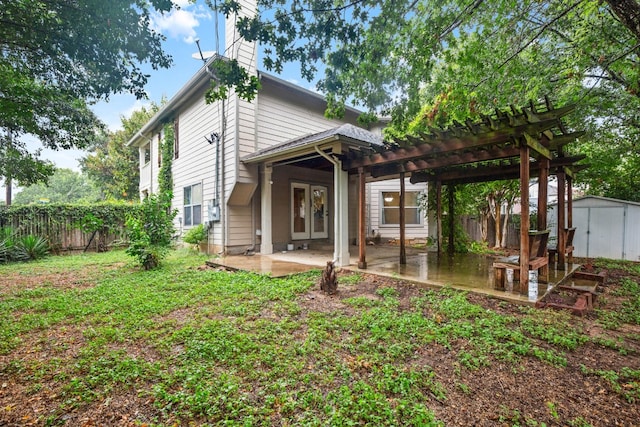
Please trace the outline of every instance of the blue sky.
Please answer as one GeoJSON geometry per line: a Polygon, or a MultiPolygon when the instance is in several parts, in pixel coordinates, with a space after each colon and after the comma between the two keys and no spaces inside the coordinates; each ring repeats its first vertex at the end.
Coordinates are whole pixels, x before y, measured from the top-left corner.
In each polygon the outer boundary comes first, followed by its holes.
{"type": "MultiPolygon", "coordinates": [[[[216,51],[215,14],[200,0],[193,4],[187,0],[173,0],[181,9],[163,16],[155,16],[153,24],[166,38],[163,48],[173,57],[173,64],[170,69],[154,70],[148,67],[149,80],[146,89],[149,99],[137,100],[133,95],[121,94],[112,95],[108,102],[101,102],[91,107],[97,115],[112,131],[120,128],[121,116],[128,117],[134,111],[152,101],[158,103],[164,97],[170,99],[202,65],[202,61],[191,56],[198,51],[195,40],[199,39],[203,51],[216,51]]],[[[86,154],[78,150],[63,150],[59,151],[43,150],[43,157],[52,161],[59,167],[79,170],[77,159],[86,154]]],[[[294,66],[291,66],[281,77],[291,82],[311,89],[313,85],[305,81],[301,82],[294,66]]],[[[220,54],[224,49],[224,17],[221,17],[218,24],[220,54]]],[[[39,142],[34,142],[33,148],[40,147],[39,142]]],[[[258,66],[260,69],[260,56],[258,66]]]]}

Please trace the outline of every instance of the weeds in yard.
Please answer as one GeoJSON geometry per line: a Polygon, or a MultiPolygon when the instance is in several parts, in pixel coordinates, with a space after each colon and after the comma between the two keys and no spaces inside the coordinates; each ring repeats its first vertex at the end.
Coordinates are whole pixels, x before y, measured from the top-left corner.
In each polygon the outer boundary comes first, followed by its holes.
{"type": "Polygon", "coordinates": [[[586,367],[582,364],[581,369],[582,373],[586,375],[594,375],[605,379],[613,390],[625,398],[629,403],[634,403],[640,400],[640,369],[635,370],[627,367],[620,368],[620,371],[592,369],[586,367]]]}
{"type": "MultiPolygon", "coordinates": [[[[466,293],[450,289],[417,291],[409,301],[395,286],[382,286],[373,294],[341,300],[339,304],[317,309],[301,296],[317,283],[319,271],[281,279],[246,273],[200,269],[205,258],[190,251],[174,252],[154,271],[141,271],[120,252],[43,259],[29,265],[29,271],[15,272],[0,265],[0,273],[40,277],[59,271],[82,279],[82,287],[38,280],[6,288],[0,296],[0,353],[7,362],[0,366],[0,376],[20,378],[29,397],[39,397],[54,383],[59,394],[58,407],[41,417],[40,423],[55,425],[65,423],[61,415],[114,397],[119,392],[134,394],[154,405],[154,425],[191,424],[236,425],[443,425],[430,408],[451,404],[451,386],[472,397],[476,388],[464,374],[505,363],[521,374],[522,358],[534,358],[562,368],[567,362],[567,355],[589,341],[576,320],[561,313],[523,309],[520,316],[501,314],[472,302],[466,293]],[[421,352],[436,349],[452,354],[448,374],[454,377],[450,383],[421,352]]],[[[614,390],[630,402],[638,400],[640,372],[627,368],[616,371],[583,369],[583,374],[604,377],[614,390]]],[[[508,425],[544,426],[516,408],[503,407],[495,416],[508,425]]],[[[563,420],[554,401],[547,403],[549,418],[558,423],[586,426],[584,419],[563,420]]],[[[623,353],[624,340],[597,339],[591,342],[623,353]]],[[[341,277],[341,283],[356,286],[364,276],[356,274],[341,277]]]]}

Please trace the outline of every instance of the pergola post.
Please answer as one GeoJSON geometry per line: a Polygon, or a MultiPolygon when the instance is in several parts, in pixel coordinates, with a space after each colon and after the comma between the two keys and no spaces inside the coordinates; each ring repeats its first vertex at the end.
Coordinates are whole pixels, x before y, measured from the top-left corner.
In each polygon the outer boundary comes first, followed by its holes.
{"type": "Polygon", "coordinates": [[[358,184],[359,182],[358,190],[358,225],[359,223],[358,232],[359,254],[358,268],[363,269],[367,269],[366,254],[366,246],[365,223],[366,205],[365,196],[365,176],[363,167],[358,167],[358,184]]]}
{"type": "Polygon", "coordinates": [[[436,182],[436,217],[437,239],[437,253],[439,257],[442,253],[442,183],[439,179],[436,182]]]}
{"type": "Polygon", "coordinates": [[[454,228],[455,224],[454,211],[454,206],[455,186],[449,183],[448,188],[448,226],[449,230],[448,243],[448,254],[453,256],[454,252],[454,246],[455,242],[454,237],[454,228]]]}
{"type": "Polygon", "coordinates": [[[566,177],[563,170],[559,170],[557,173],[558,188],[557,189],[558,196],[557,207],[557,251],[558,255],[557,270],[565,270],[565,266],[566,258],[565,254],[566,246],[566,234],[565,229],[566,223],[565,218],[566,206],[565,208],[566,182],[566,177]]]}
{"type": "Polygon", "coordinates": [[[530,169],[530,149],[526,143],[522,142],[520,146],[520,199],[521,211],[520,234],[520,257],[519,261],[520,267],[520,290],[523,294],[528,292],[529,273],[528,269],[530,256],[529,249],[529,230],[530,226],[529,211],[529,191],[530,169]]]}
{"type": "MultiPolygon", "coordinates": [[[[573,196],[572,181],[573,179],[571,175],[567,174],[566,176],[567,184],[567,228],[573,228],[573,196]]],[[[573,251],[571,251],[568,256],[566,261],[570,264],[574,263],[573,262],[573,251]]],[[[566,240],[565,245],[566,247],[566,240]]]]}
{"type": "MultiPolygon", "coordinates": [[[[538,231],[543,231],[547,229],[548,188],[549,166],[550,162],[548,158],[542,157],[539,161],[540,168],[538,182],[538,196],[537,219],[537,227],[538,231]]],[[[541,270],[541,274],[548,277],[548,271],[549,267],[547,263],[541,270]]],[[[546,247],[544,256],[547,256],[546,247]]]]}
{"type": "Polygon", "coordinates": [[[399,217],[400,239],[400,259],[399,261],[400,265],[406,265],[407,261],[406,258],[405,235],[406,222],[405,213],[405,173],[401,171],[400,176],[400,188],[399,211],[399,217]]]}

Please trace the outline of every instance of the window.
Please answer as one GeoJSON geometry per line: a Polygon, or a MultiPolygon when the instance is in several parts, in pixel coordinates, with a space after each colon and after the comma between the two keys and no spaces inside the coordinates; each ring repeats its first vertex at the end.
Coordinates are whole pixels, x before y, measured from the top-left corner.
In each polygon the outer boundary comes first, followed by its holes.
{"type": "Polygon", "coordinates": [[[195,184],[195,185],[184,187],[184,200],[183,204],[184,224],[186,226],[192,226],[200,224],[202,220],[202,184],[195,184]]]}
{"type": "Polygon", "coordinates": [[[149,163],[151,159],[151,146],[148,142],[143,148],[143,157],[144,163],[145,165],[149,163]]]}
{"type": "Polygon", "coordinates": [[[161,167],[162,165],[162,143],[161,139],[162,135],[160,134],[158,134],[157,142],[158,142],[157,146],[159,147],[158,152],[158,167],[161,167]]]}
{"type": "MultiPolygon", "coordinates": [[[[400,193],[396,191],[397,192],[382,192],[382,209],[381,216],[383,225],[399,225],[399,215],[400,193]]],[[[421,224],[421,217],[418,202],[418,198],[419,192],[415,191],[405,191],[405,223],[408,225],[417,225],[421,224]]]]}

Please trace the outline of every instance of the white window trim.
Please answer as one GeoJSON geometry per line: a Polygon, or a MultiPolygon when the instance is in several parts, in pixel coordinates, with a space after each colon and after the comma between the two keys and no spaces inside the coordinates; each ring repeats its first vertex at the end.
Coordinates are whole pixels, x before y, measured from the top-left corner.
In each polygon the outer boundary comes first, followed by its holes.
{"type": "Polygon", "coordinates": [[[203,190],[204,190],[202,182],[197,182],[192,184],[182,186],[182,192],[183,198],[182,202],[183,228],[191,228],[199,225],[203,223],[203,216],[204,212],[203,207],[203,190]],[[199,185],[200,185],[200,197],[201,199],[199,204],[185,204],[184,192],[186,188],[190,188],[193,195],[193,187],[199,185]],[[198,223],[194,223],[193,208],[195,206],[200,206],[200,215],[198,223]],[[191,207],[191,224],[186,224],[187,217],[185,214],[185,210],[187,207],[191,207]]]}
{"type": "MultiPolygon", "coordinates": [[[[382,229],[396,229],[400,227],[400,224],[387,224],[383,223],[385,206],[384,205],[384,198],[383,193],[400,193],[400,190],[379,190],[379,212],[378,227],[382,229]]],[[[420,228],[424,227],[425,223],[424,224],[425,219],[423,215],[419,214],[419,223],[416,224],[412,223],[406,223],[405,226],[407,228],[420,228]]],[[[423,212],[419,205],[413,206],[405,206],[405,210],[409,208],[417,208],[419,213],[423,212]]],[[[410,190],[405,192],[405,198],[408,193],[418,193],[422,192],[418,190],[410,190]]]]}

